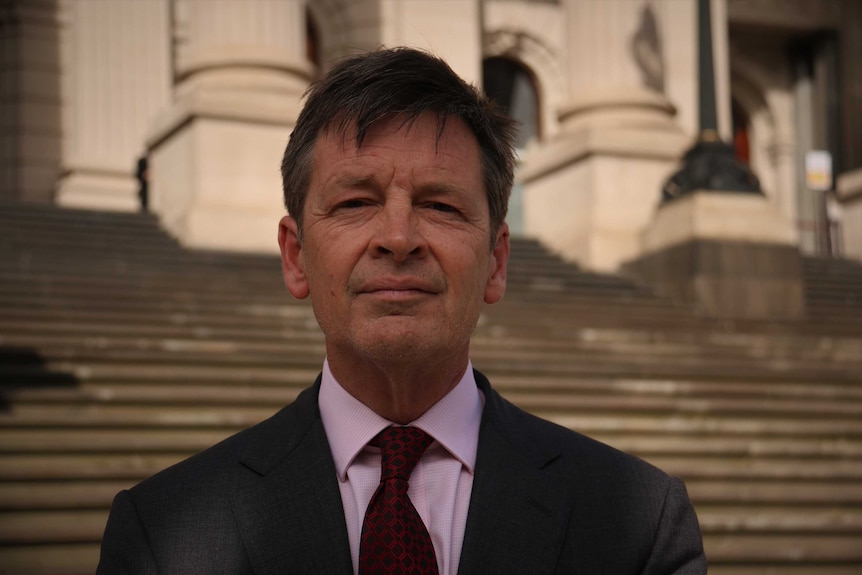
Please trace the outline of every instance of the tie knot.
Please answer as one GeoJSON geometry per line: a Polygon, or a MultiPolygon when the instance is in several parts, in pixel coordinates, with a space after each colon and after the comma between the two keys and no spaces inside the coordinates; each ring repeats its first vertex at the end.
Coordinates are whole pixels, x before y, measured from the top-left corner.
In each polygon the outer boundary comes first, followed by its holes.
{"type": "Polygon", "coordinates": [[[424,452],[433,441],[432,437],[417,427],[387,427],[371,440],[370,445],[381,447],[381,481],[393,478],[398,478],[408,481],[413,470],[424,452]]]}

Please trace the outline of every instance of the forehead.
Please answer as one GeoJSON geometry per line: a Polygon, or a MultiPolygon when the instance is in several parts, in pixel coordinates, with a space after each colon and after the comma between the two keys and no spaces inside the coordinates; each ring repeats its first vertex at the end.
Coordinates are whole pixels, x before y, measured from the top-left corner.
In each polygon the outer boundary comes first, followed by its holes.
{"type": "Polygon", "coordinates": [[[317,175],[364,164],[375,165],[391,164],[421,169],[449,172],[451,177],[474,179],[481,171],[479,147],[475,136],[463,120],[450,116],[443,121],[437,114],[424,113],[410,120],[399,115],[381,120],[371,125],[358,143],[356,124],[349,124],[342,129],[336,122],[320,132],[314,147],[314,171],[317,175]]]}

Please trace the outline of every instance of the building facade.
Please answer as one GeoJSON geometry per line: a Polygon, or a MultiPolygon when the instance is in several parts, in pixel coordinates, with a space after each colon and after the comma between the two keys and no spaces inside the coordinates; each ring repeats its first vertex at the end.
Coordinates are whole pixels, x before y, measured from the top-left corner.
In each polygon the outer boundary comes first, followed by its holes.
{"type": "MultiPolygon", "coordinates": [[[[482,87],[522,122],[518,179],[509,221],[515,233],[537,238],[559,254],[589,269],[611,271],[673,241],[675,232],[657,228],[662,187],[699,135],[697,0],[5,0],[2,16],[3,147],[0,151],[0,200],[52,203],[60,206],[132,211],[140,209],[139,178],[148,179],[147,206],[185,246],[252,251],[275,251],[276,222],[281,211],[279,160],[309,82],[343,56],[384,46],[412,45],[442,56],[466,79],[482,87]]],[[[736,202],[703,205],[689,222],[672,221],[671,228],[692,226],[694,236],[795,245],[804,253],[862,258],[862,15],[862,3],[855,0],[711,0],[711,16],[719,134],[758,176],[766,199],[751,209],[736,202]]]]}

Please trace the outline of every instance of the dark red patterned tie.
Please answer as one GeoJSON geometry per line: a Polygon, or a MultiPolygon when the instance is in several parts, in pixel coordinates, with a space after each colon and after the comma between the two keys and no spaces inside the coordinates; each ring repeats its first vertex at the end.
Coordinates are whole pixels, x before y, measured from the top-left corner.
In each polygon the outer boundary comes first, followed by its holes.
{"type": "Polygon", "coordinates": [[[381,481],[368,506],[363,525],[360,544],[359,575],[438,575],[438,570],[434,548],[429,534],[421,518],[407,495],[410,475],[423,453],[433,440],[427,433],[415,427],[389,427],[376,436],[369,444],[380,447],[382,463],[381,481]]]}

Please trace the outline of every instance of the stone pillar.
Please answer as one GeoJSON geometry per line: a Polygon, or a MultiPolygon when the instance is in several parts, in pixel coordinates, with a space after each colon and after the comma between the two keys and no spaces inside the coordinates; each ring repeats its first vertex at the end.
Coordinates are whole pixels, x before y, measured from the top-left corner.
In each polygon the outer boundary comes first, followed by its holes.
{"type": "Polygon", "coordinates": [[[64,77],[63,168],[64,174],[59,183],[56,201],[59,205],[103,209],[136,210],[139,205],[135,175],[138,158],[145,152],[144,143],[147,131],[156,113],[168,101],[170,89],[170,49],[168,33],[168,0],[149,0],[142,2],[134,0],[64,0],[63,5],[63,41],[62,46],[64,77]]]}
{"type": "Polygon", "coordinates": [[[305,58],[305,2],[295,1],[249,0],[220,0],[216,6],[209,0],[176,0],[174,17],[176,90],[173,100],[159,118],[149,137],[152,210],[160,214],[163,224],[187,246],[256,251],[277,251],[276,233],[278,217],[284,212],[279,171],[281,156],[299,111],[300,99],[312,75],[312,66],[305,58]]]}
{"type": "Polygon", "coordinates": [[[480,0],[381,0],[381,43],[387,47],[406,45],[426,50],[444,59],[466,81],[481,87],[482,65],[480,7],[480,0]]]}
{"type": "MultiPolygon", "coordinates": [[[[667,12],[662,4],[632,0],[563,0],[567,27],[569,102],[559,112],[561,131],[557,137],[536,147],[525,156],[521,176],[525,186],[524,209],[526,231],[568,259],[592,269],[611,270],[640,252],[640,233],[649,222],[660,195],[660,189],[694,135],[685,133],[674,118],[676,110],[666,95],[669,82],[664,37],[677,31],[665,30],[661,19],[667,12]]],[[[690,65],[681,65],[676,54],[673,69],[676,94],[687,92],[680,84],[693,84],[696,68],[694,34],[688,33],[690,65]]],[[[690,26],[695,27],[694,4],[689,0],[673,2],[677,15],[690,15],[690,26]]],[[[673,47],[681,50],[678,38],[673,47]]]]}
{"type": "Polygon", "coordinates": [[[61,117],[58,7],[56,0],[14,0],[4,3],[0,17],[0,54],[3,60],[0,64],[0,180],[0,200],[48,203],[52,202],[60,165],[61,135],[61,117]]]}
{"type": "Polygon", "coordinates": [[[841,251],[844,257],[862,260],[862,167],[852,171],[846,172],[837,179],[837,192],[840,203],[840,219],[839,223],[842,241],[841,251]]]}

